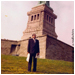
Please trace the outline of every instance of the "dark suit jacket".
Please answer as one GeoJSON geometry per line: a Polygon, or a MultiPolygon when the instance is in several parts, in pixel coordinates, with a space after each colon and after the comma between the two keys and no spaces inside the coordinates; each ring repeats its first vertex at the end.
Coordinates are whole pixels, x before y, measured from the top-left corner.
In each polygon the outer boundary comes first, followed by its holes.
{"type": "Polygon", "coordinates": [[[35,44],[33,39],[29,39],[28,43],[28,47],[27,51],[30,53],[39,53],[39,42],[36,38],[36,42],[35,44]]]}

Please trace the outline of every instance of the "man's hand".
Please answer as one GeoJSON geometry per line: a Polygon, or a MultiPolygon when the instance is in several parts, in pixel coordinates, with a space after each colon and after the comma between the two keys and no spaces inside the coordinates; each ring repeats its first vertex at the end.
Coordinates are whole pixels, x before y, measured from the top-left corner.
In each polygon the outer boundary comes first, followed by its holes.
{"type": "Polygon", "coordinates": [[[37,53],[37,57],[39,54],[40,53],[37,53]]]}
{"type": "Polygon", "coordinates": [[[28,51],[27,54],[29,53],[28,51]]]}

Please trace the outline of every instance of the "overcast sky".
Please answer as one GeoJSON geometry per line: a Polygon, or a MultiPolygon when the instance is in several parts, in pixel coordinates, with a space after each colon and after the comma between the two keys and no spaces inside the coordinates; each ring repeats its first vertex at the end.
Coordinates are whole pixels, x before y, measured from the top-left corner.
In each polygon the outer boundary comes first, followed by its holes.
{"type": "MultiPolygon", "coordinates": [[[[28,19],[27,12],[31,10],[31,8],[37,5],[38,3],[38,1],[2,1],[1,4],[1,38],[3,38],[13,40],[20,40],[23,34],[23,32],[26,28],[28,19]]],[[[55,25],[56,29],[55,30],[58,36],[58,39],[70,45],[72,45],[72,29],[74,29],[74,2],[72,1],[50,1],[50,5],[53,9],[55,14],[57,15],[57,20],[56,18],[55,25]]]]}

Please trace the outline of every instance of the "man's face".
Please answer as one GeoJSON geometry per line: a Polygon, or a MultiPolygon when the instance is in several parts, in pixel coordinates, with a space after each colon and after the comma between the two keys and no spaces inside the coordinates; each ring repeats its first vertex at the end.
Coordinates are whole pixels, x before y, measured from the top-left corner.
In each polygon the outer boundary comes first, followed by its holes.
{"type": "Polygon", "coordinates": [[[36,37],[36,35],[34,35],[31,37],[35,39],[36,37]]]}

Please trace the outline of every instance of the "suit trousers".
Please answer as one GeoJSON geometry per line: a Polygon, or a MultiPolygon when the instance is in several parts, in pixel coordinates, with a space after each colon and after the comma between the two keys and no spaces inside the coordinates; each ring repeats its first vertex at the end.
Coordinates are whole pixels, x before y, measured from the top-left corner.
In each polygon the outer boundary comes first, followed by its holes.
{"type": "Polygon", "coordinates": [[[33,58],[33,71],[36,71],[37,62],[37,58],[35,58],[36,54],[37,53],[31,54],[30,52],[30,58],[28,64],[28,71],[31,71],[32,60],[33,58]]]}

